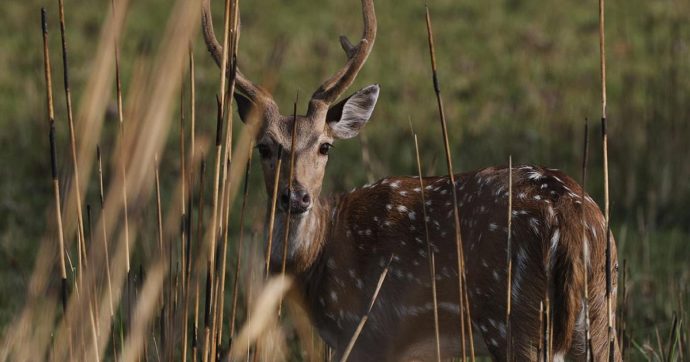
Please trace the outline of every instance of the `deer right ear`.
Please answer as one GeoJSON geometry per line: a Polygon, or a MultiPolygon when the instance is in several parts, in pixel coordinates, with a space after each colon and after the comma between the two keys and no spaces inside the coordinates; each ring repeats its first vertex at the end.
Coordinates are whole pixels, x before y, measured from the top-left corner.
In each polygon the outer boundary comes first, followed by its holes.
{"type": "Polygon", "coordinates": [[[238,113],[242,122],[245,123],[247,122],[251,112],[253,108],[257,106],[252,100],[245,96],[237,92],[234,92],[234,96],[237,106],[238,113]]]}
{"type": "Polygon", "coordinates": [[[374,84],[364,88],[356,92],[349,97],[338,103],[329,109],[326,117],[326,121],[334,136],[341,139],[348,139],[356,136],[368,121],[372,114],[378,98],[380,88],[378,84],[374,84]]]}

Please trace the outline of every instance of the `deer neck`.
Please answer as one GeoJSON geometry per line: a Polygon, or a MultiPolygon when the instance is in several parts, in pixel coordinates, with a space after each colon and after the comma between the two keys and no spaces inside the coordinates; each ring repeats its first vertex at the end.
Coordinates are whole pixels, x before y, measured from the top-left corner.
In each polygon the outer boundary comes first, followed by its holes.
{"type": "Polygon", "coordinates": [[[287,255],[286,270],[294,274],[301,274],[306,272],[310,269],[320,256],[330,224],[330,215],[334,205],[331,199],[322,197],[314,202],[312,209],[307,213],[297,216],[281,212],[276,212],[271,249],[271,271],[276,272],[281,272],[284,252],[286,229],[288,234],[287,241],[287,255]],[[289,216],[290,223],[286,224],[289,216]]]}

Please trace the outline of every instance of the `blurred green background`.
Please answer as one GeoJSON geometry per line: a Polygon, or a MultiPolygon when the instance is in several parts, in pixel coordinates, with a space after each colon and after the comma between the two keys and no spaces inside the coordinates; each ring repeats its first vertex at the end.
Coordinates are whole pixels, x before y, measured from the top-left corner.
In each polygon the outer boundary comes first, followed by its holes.
{"type": "MultiPolygon", "coordinates": [[[[507,163],[510,154],[516,164],[531,163],[563,169],[580,181],[584,120],[590,119],[590,159],[586,189],[603,206],[603,185],[600,137],[600,90],[597,1],[489,0],[485,1],[429,0],[436,41],[438,64],[456,171],[507,163]]],[[[686,331],[690,275],[690,85],[690,2],[681,0],[611,0],[606,5],[610,179],[612,224],[619,246],[619,259],[627,261],[627,321],[633,341],[631,355],[641,357],[648,346],[656,351],[656,330],[666,342],[674,313],[681,314],[686,331]]],[[[0,2],[0,296],[0,327],[5,326],[20,309],[52,197],[50,180],[40,27],[40,6],[48,9],[62,183],[69,182],[68,144],[60,56],[57,1],[26,0],[0,2]]],[[[367,178],[416,173],[409,120],[419,135],[425,174],[443,174],[445,165],[429,64],[423,1],[380,0],[375,3],[380,27],[374,49],[350,92],[371,83],[380,83],[382,91],[376,111],[364,132],[372,167],[367,171],[362,161],[362,139],[338,143],[330,159],[325,184],[325,191],[343,191],[366,182],[367,178]]],[[[244,73],[258,82],[263,78],[271,51],[278,43],[286,49],[274,97],[287,114],[297,91],[301,93],[300,111],[306,110],[306,96],[345,62],[336,37],[346,33],[353,41],[362,33],[359,1],[257,0],[241,2],[242,27],[239,60],[244,73]]],[[[98,40],[98,33],[111,1],[65,0],[73,99],[77,108],[98,40]]],[[[133,0],[120,46],[125,97],[136,62],[151,62],[172,4],[164,0],[133,0]]],[[[195,42],[199,136],[213,137],[218,72],[199,35],[195,42]]],[[[163,189],[170,189],[179,172],[175,128],[161,166],[163,189]]],[[[251,224],[263,214],[264,190],[257,171],[253,173],[251,224]]],[[[117,125],[110,111],[102,144],[105,156],[114,148],[117,125]]],[[[93,179],[86,202],[97,206],[97,183],[93,179]]],[[[216,25],[221,24],[222,3],[216,0],[216,25]]]]}

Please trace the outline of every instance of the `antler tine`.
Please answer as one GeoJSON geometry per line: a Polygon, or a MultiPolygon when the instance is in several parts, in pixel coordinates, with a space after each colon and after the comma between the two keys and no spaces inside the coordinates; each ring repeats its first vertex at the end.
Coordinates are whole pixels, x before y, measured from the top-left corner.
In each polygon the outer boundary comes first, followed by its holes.
{"type": "Polygon", "coordinates": [[[376,37],[377,23],[374,7],[373,0],[362,0],[362,6],[364,26],[363,35],[359,43],[354,47],[345,36],[340,36],[340,43],[348,58],[347,64],[332,77],[322,84],[320,88],[313,94],[312,100],[317,100],[329,105],[335,101],[352,83],[364,64],[372,48],[376,37]]]}
{"type": "MultiPolygon", "coordinates": [[[[207,48],[217,65],[221,66],[223,47],[219,42],[216,37],[214,30],[210,4],[210,0],[203,0],[202,25],[202,29],[207,48]]],[[[236,86],[247,96],[255,102],[259,101],[265,103],[272,99],[269,93],[259,86],[247,79],[236,66],[235,69],[235,78],[236,86]]],[[[232,67],[228,67],[228,73],[232,71],[232,67]]]]}

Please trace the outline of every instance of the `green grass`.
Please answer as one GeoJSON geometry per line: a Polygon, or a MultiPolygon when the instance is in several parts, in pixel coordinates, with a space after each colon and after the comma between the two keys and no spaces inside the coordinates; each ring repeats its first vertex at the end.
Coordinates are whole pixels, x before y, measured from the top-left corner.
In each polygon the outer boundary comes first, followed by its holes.
{"type": "MultiPolygon", "coordinates": [[[[445,101],[456,170],[465,170],[505,163],[511,153],[515,163],[533,163],[562,168],[579,180],[583,121],[589,117],[592,135],[588,190],[598,202],[604,201],[599,136],[600,100],[596,2],[477,1],[438,0],[429,3],[434,26],[442,92],[445,101]]],[[[620,260],[627,260],[629,280],[628,322],[636,343],[656,345],[655,327],[666,341],[673,313],[689,309],[690,210],[690,164],[687,160],[690,146],[690,3],[679,1],[607,1],[608,95],[612,213],[613,227],[618,239],[620,260]]],[[[69,179],[64,105],[56,1],[3,1],[0,5],[0,207],[0,309],[0,326],[6,325],[22,305],[27,282],[51,201],[39,17],[40,6],[48,8],[56,100],[62,184],[69,179]]],[[[408,128],[409,118],[419,134],[423,163],[428,174],[444,173],[444,164],[430,74],[423,15],[424,2],[381,0],[376,2],[379,25],[375,48],[351,91],[373,82],[382,86],[378,107],[365,133],[369,141],[375,177],[415,173],[414,150],[408,128]]],[[[275,97],[284,112],[289,112],[296,90],[307,96],[344,61],[336,36],[347,33],[354,40],[362,31],[357,1],[320,1],[317,9],[313,1],[258,0],[242,2],[242,36],[240,46],[240,64],[247,75],[259,82],[272,47],[279,41],[287,44],[275,97]]],[[[86,80],[107,2],[66,2],[66,7],[73,94],[77,106],[86,80]]],[[[147,59],[141,49],[156,47],[170,9],[168,0],[133,1],[122,42],[122,64],[126,94],[135,59],[147,59]]],[[[360,141],[340,142],[329,163],[325,190],[343,191],[366,182],[361,160],[360,141]]],[[[199,36],[196,42],[199,134],[212,135],[217,72],[199,36]]],[[[163,189],[170,189],[177,166],[176,135],[172,135],[161,165],[163,189]]],[[[106,157],[113,146],[116,126],[110,118],[102,143],[106,157]]],[[[93,179],[86,202],[97,204],[93,179]]],[[[263,200],[263,186],[252,189],[253,200],[263,200]]],[[[254,185],[262,185],[256,172],[254,185]]],[[[155,212],[144,215],[154,220],[155,212]]],[[[687,313],[682,326],[687,330],[687,313]]],[[[262,215],[259,207],[252,214],[262,215]]]]}

